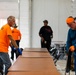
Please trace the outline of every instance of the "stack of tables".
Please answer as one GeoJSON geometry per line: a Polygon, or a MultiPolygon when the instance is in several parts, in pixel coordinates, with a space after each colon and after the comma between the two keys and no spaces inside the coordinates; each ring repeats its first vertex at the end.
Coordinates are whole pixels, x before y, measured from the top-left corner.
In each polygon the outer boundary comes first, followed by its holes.
{"type": "Polygon", "coordinates": [[[22,56],[19,56],[16,61],[9,69],[9,71],[7,75],[61,75],[57,70],[54,64],[53,60],[51,56],[46,48],[25,48],[23,51],[22,56]]]}

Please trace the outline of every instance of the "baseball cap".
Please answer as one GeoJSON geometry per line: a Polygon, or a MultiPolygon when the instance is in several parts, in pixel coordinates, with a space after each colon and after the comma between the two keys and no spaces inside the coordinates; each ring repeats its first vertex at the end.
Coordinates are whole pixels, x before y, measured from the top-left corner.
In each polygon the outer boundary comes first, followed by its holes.
{"type": "Polygon", "coordinates": [[[74,22],[74,18],[70,17],[66,19],[66,23],[68,24],[72,24],[70,23],[74,22]]]}

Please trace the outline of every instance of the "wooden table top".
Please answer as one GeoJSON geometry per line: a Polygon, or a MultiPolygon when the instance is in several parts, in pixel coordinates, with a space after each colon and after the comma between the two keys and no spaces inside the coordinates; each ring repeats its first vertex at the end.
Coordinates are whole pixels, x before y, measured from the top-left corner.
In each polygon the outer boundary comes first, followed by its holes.
{"type": "Polygon", "coordinates": [[[45,48],[24,48],[23,52],[24,51],[37,51],[35,52],[39,51],[43,51],[47,52],[49,51],[45,48]]]}
{"type": "Polygon", "coordinates": [[[51,58],[28,58],[18,57],[16,61],[9,69],[9,71],[44,71],[56,69],[56,67],[54,65],[53,59],[51,58]]]}
{"type": "Polygon", "coordinates": [[[51,57],[50,53],[48,52],[47,52],[41,51],[43,52],[37,51],[38,52],[30,51],[32,52],[28,51],[24,51],[23,53],[22,51],[22,57],[51,57]]]}
{"type": "Polygon", "coordinates": [[[8,72],[8,74],[6,75],[61,75],[58,71],[54,70],[50,71],[46,71],[42,72],[41,71],[37,72],[8,72]]]}

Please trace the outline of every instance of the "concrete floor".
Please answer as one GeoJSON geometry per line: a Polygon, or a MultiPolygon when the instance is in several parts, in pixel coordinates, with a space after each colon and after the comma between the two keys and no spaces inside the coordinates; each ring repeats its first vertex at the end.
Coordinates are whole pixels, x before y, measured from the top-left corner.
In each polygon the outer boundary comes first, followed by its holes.
{"type": "MultiPolygon", "coordinates": [[[[60,75],[65,75],[65,69],[66,65],[66,60],[58,60],[56,64],[58,65],[56,66],[57,70],[62,74],[60,75]]],[[[71,71],[70,70],[70,75],[76,75],[75,74],[75,72],[71,71]]],[[[69,75],[68,72],[66,75],[69,75]]]]}

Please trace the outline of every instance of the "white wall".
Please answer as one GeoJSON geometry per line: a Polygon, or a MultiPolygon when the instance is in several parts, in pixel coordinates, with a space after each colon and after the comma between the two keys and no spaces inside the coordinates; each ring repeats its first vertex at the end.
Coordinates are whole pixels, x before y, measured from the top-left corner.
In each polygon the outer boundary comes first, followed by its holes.
{"type": "Polygon", "coordinates": [[[72,9],[73,11],[72,2],[71,0],[32,0],[32,25],[31,23],[32,27],[32,34],[31,32],[32,36],[32,40],[31,38],[32,43],[32,47],[40,47],[40,38],[38,34],[39,30],[41,27],[42,25],[43,27],[43,20],[46,19],[49,21],[49,25],[52,27],[54,36],[53,35],[53,40],[51,41],[62,41],[66,42],[68,28],[65,21],[68,16],[73,15],[73,13],[72,9]]]}
{"type": "Polygon", "coordinates": [[[20,0],[20,24],[19,28],[22,34],[21,42],[20,43],[20,47],[25,48],[26,47],[30,47],[30,23],[29,14],[30,14],[29,5],[30,5],[29,2],[30,4],[29,0],[20,0]]]}
{"type": "Polygon", "coordinates": [[[0,1],[0,19],[5,19],[10,15],[12,15],[16,17],[17,19],[18,17],[19,12],[18,9],[18,2],[17,1],[15,2],[16,1],[11,2],[7,1],[0,1]]]}

